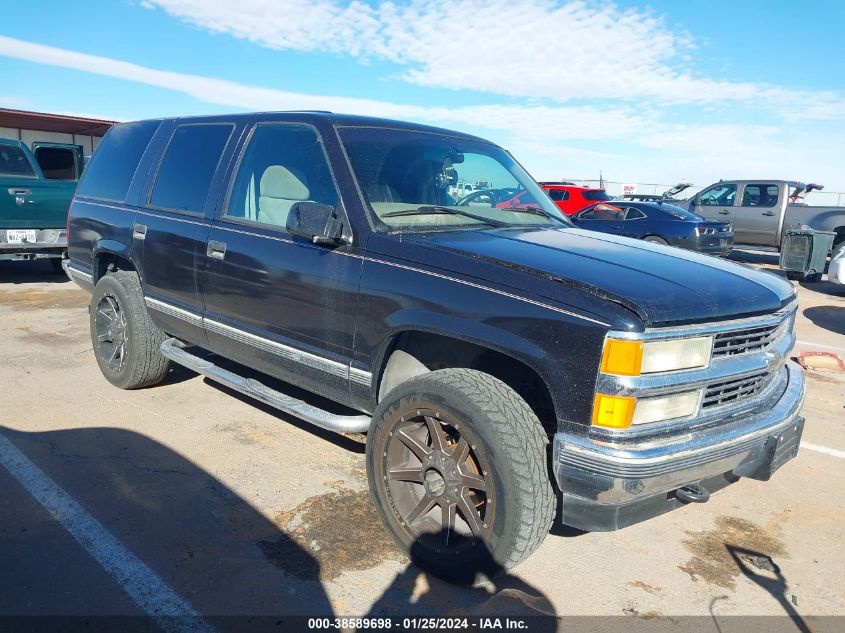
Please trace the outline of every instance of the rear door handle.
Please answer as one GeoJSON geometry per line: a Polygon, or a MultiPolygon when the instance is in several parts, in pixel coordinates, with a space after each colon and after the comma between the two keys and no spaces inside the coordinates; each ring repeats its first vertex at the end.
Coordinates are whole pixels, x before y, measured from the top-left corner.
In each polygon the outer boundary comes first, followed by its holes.
{"type": "Polygon", "coordinates": [[[766,211],[762,212],[762,215],[767,216],[774,216],[775,214],[774,212],[770,211],[766,211]]]}
{"type": "Polygon", "coordinates": [[[222,260],[225,256],[227,246],[226,243],[214,240],[209,240],[207,247],[207,256],[211,258],[222,260]]]}
{"type": "Polygon", "coordinates": [[[721,215],[729,215],[730,213],[730,211],[726,210],[722,210],[718,212],[721,215]]]}
{"type": "Polygon", "coordinates": [[[147,233],[147,226],[142,224],[135,223],[133,226],[133,239],[144,240],[147,233]]]}

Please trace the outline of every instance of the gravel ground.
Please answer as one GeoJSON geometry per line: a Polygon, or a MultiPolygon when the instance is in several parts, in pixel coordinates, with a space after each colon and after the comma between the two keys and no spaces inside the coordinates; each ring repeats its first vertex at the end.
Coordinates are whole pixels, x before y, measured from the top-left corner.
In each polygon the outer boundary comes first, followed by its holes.
{"type": "MultiPolygon", "coordinates": [[[[0,266],[0,381],[3,403],[0,415],[0,447],[39,474],[27,487],[0,467],[0,615],[131,615],[141,613],[137,596],[114,579],[115,565],[140,583],[143,599],[160,606],[172,592],[219,629],[239,630],[237,623],[213,618],[224,615],[335,614],[340,616],[477,614],[486,615],[620,615],[630,623],[661,623],[681,631],[692,615],[723,630],[749,630],[729,615],[793,615],[792,630],[839,630],[845,620],[820,617],[845,614],[845,550],[842,546],[845,500],[845,374],[806,371],[808,395],[803,449],[769,483],[743,480],[701,505],[694,505],[614,533],[581,533],[557,526],[532,558],[505,577],[471,588],[454,587],[428,577],[407,562],[384,533],[367,495],[361,439],[322,432],[207,382],[185,370],[173,369],[165,385],[132,392],[116,390],[101,377],[90,348],[86,294],[45,265],[2,262],[0,266]],[[43,496],[60,489],[60,507],[47,512],[43,496]],[[153,581],[161,583],[159,594],[143,588],[153,581]]],[[[831,351],[845,358],[845,288],[824,282],[799,286],[798,351],[831,351]]],[[[771,254],[739,253],[731,257],[768,269],[777,261],[771,254]]]]}

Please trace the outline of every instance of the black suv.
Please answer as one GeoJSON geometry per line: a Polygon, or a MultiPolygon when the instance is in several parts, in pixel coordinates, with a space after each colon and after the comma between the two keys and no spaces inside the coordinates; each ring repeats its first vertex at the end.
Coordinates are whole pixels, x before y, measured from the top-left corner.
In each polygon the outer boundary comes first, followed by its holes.
{"type": "Polygon", "coordinates": [[[114,126],[96,150],[70,210],[68,275],[91,293],[90,326],[96,358],[107,380],[124,389],[153,385],[164,379],[170,360],[327,430],[368,433],[366,459],[372,496],[390,533],[422,565],[446,576],[484,560],[507,569],[527,557],[541,544],[552,523],[560,493],[563,523],[586,530],[613,530],[692,502],[699,502],[741,476],[764,479],[796,453],[802,429],[803,378],[787,361],[797,303],[792,286],[773,275],[678,249],[575,229],[518,163],[503,149],[474,136],[407,123],[315,112],[289,112],[140,121],[114,126]],[[453,198],[457,181],[487,182],[491,188],[525,191],[520,208],[499,208],[494,193],[453,198]]]}

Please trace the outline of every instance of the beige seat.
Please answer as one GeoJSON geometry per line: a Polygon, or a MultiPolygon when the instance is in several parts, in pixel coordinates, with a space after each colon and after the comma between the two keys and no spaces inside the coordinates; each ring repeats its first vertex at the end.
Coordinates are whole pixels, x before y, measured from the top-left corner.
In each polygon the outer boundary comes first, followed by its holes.
{"type": "Polygon", "coordinates": [[[289,170],[281,165],[271,165],[265,169],[259,183],[258,221],[282,227],[286,226],[288,215],[292,206],[297,202],[309,200],[310,192],[306,185],[289,170]]]}

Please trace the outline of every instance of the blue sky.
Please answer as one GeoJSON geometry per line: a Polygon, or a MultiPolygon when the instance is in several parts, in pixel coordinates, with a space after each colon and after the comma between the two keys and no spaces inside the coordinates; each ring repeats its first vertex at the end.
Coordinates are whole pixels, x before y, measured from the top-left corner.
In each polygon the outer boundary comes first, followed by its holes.
{"type": "Polygon", "coordinates": [[[326,109],[408,119],[476,133],[510,148],[537,179],[605,177],[617,181],[672,183],[685,178],[703,186],[717,178],[766,177],[819,181],[830,190],[845,191],[845,56],[841,44],[845,3],[830,1],[796,3],[779,0],[614,2],[527,0],[449,0],[370,2],[339,0],[121,0],[76,3],[0,0],[1,106],[129,120],[156,116],[276,109],[326,109]]]}

